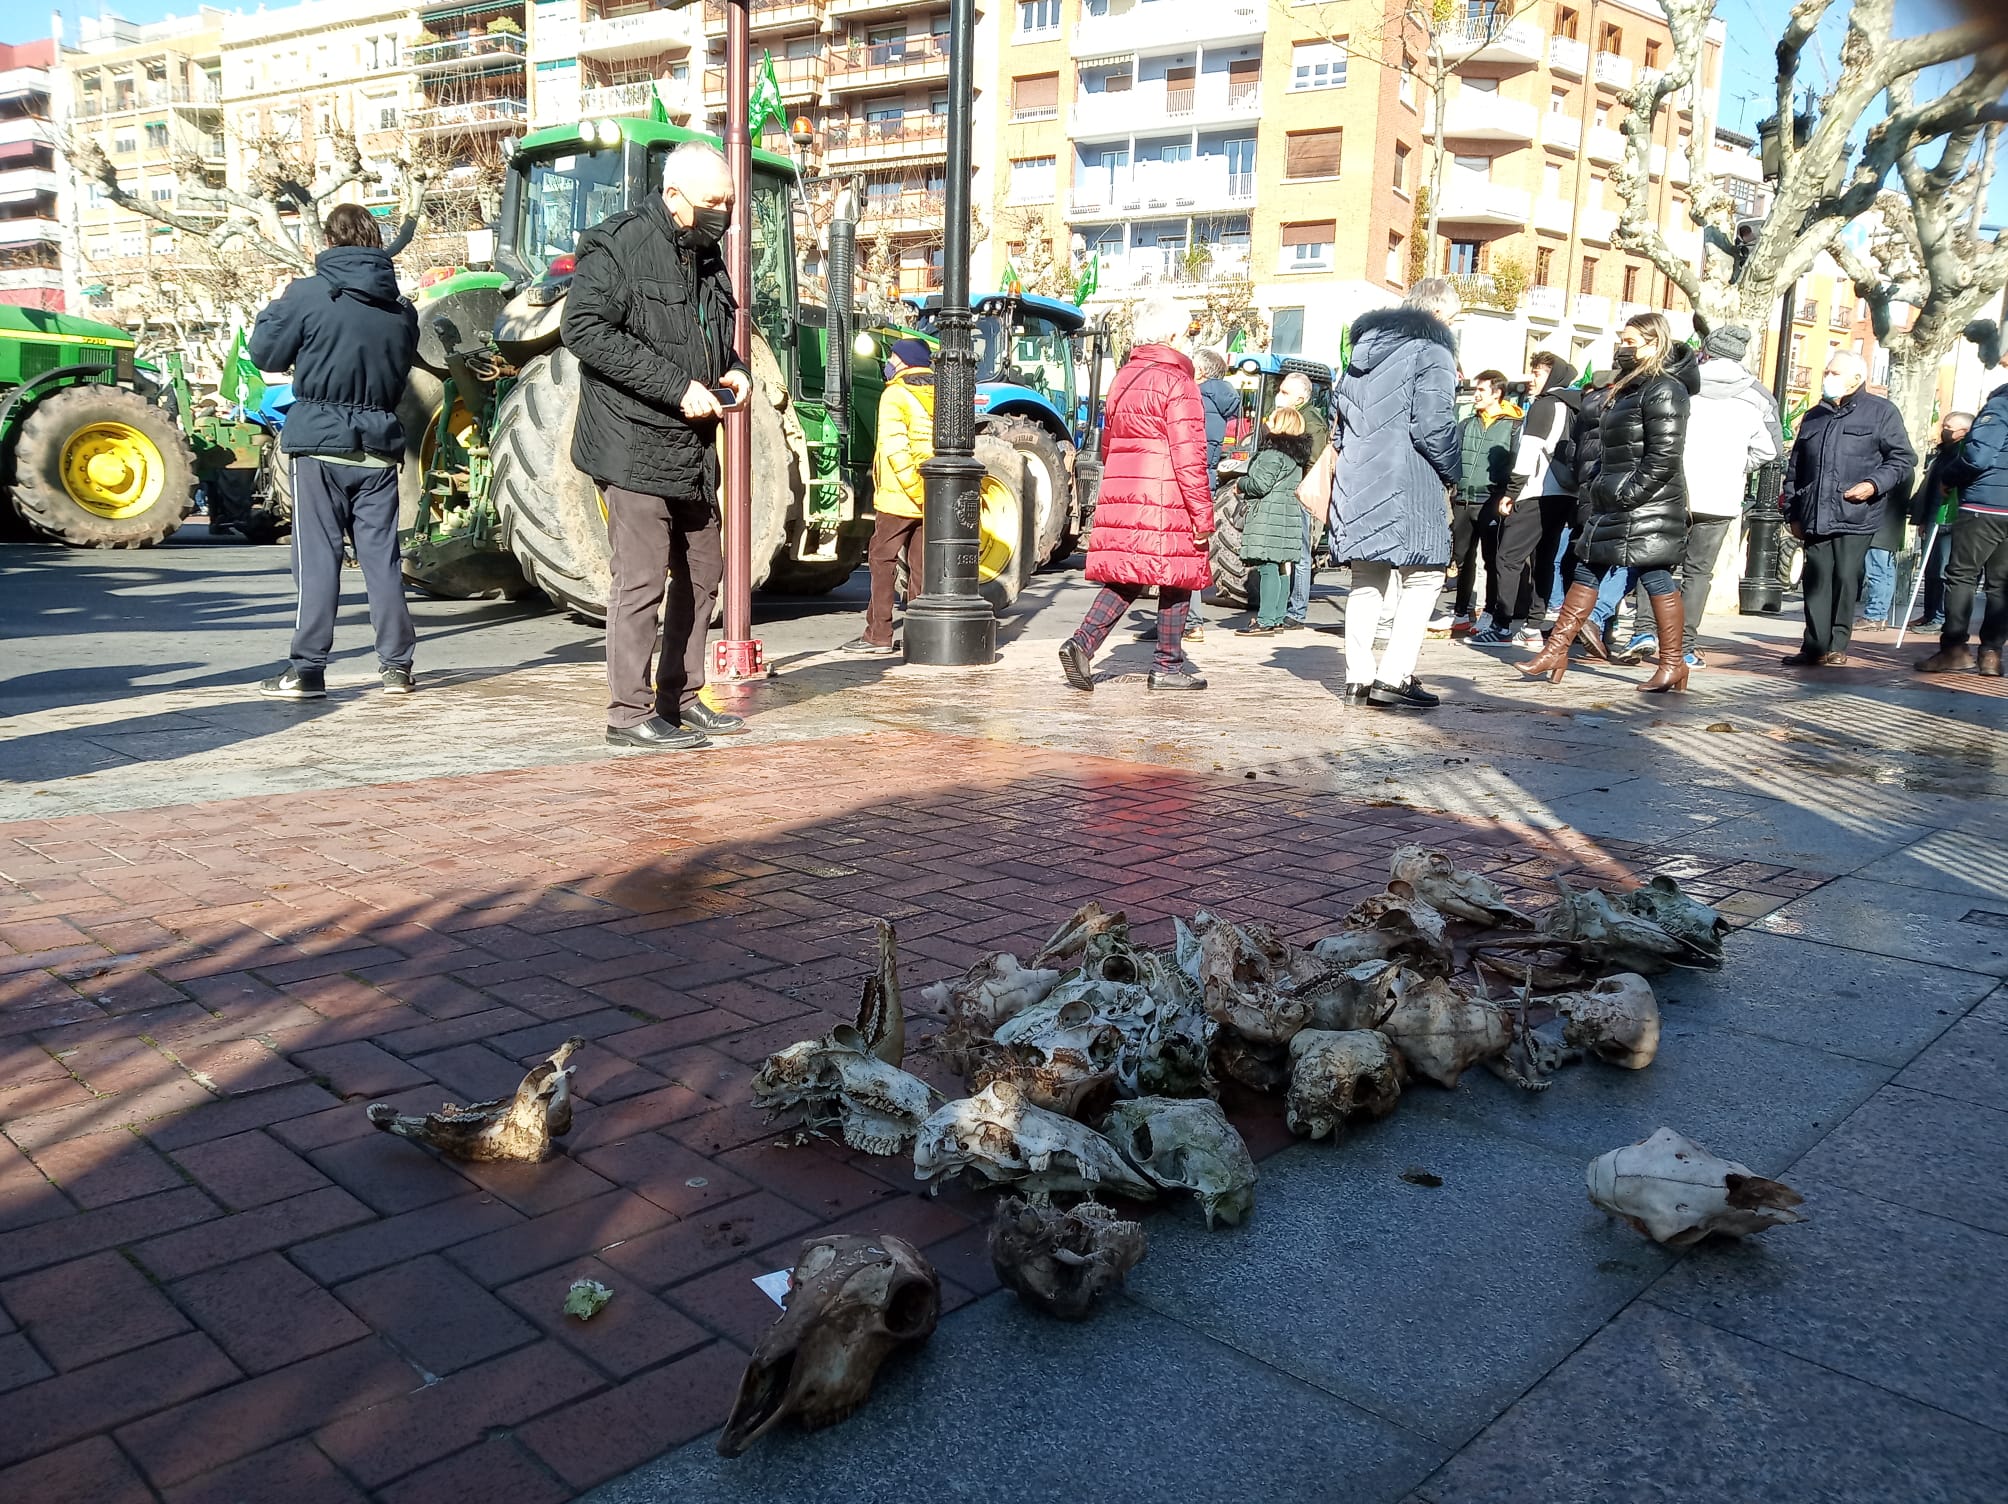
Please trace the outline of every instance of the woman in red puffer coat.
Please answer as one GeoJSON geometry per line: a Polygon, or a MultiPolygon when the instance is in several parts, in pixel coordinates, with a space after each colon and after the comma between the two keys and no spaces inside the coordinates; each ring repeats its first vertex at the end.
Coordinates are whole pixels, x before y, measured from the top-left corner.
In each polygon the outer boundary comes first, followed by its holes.
{"type": "Polygon", "coordinates": [[[1182,639],[1193,595],[1210,584],[1209,539],[1214,524],[1203,410],[1190,359],[1169,345],[1185,331],[1185,315],[1172,305],[1148,305],[1137,314],[1132,354],[1114,380],[1106,404],[1101,453],[1105,468],[1090,535],[1086,576],[1103,587],[1079,627],[1058,652],[1067,683],[1082,691],[1092,691],[1091,659],[1126,611],[1148,587],[1158,589],[1157,639],[1150,690],[1202,690],[1207,682],[1183,654],[1182,639]]]}

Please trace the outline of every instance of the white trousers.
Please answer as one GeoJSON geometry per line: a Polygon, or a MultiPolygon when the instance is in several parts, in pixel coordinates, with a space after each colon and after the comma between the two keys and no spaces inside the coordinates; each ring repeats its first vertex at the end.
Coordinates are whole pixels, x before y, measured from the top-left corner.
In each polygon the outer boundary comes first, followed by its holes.
{"type": "Polygon", "coordinates": [[[1365,685],[1377,682],[1397,688],[1412,677],[1445,574],[1441,568],[1391,566],[1383,563],[1355,562],[1351,565],[1352,584],[1346,605],[1346,676],[1350,684],[1365,685]],[[1381,614],[1383,596],[1393,590],[1397,596],[1387,647],[1376,664],[1374,641],[1381,614]]]}

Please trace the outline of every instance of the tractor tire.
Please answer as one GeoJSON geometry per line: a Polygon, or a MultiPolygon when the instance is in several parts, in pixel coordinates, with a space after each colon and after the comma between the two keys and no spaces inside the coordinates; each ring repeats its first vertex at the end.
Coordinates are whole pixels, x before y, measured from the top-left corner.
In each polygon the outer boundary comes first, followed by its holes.
{"type": "Polygon", "coordinates": [[[1023,451],[999,434],[987,433],[976,436],[973,455],[984,467],[979,518],[978,577],[980,592],[999,614],[1011,606],[1038,567],[1035,486],[1026,473],[1029,468],[1023,451]]]}
{"type": "Polygon", "coordinates": [[[852,536],[840,536],[836,559],[801,561],[790,558],[785,551],[774,559],[764,587],[769,592],[794,596],[820,596],[829,594],[847,581],[865,561],[870,535],[863,533],[852,536]]]}
{"type": "Polygon", "coordinates": [[[89,548],[138,548],[156,545],[172,534],[195,505],[197,476],[193,452],[167,411],[128,389],[93,384],[69,387],[35,403],[20,426],[12,458],[14,510],[33,530],[70,546],[89,548]]]}
{"type": "MultiPolygon", "coordinates": [[[[450,540],[446,545],[405,551],[402,573],[407,582],[432,597],[443,599],[519,599],[534,593],[509,551],[495,543],[478,544],[464,537],[450,540]]],[[[406,534],[417,526],[425,508],[425,476],[437,437],[440,408],[445,399],[445,382],[423,366],[413,365],[397,412],[405,434],[405,455],[399,471],[399,530],[406,534]]]]}
{"type": "Polygon", "coordinates": [[[1240,555],[1247,505],[1237,482],[1230,481],[1217,492],[1214,499],[1214,530],[1209,544],[1213,586],[1206,598],[1215,603],[1232,607],[1242,607],[1248,604],[1247,569],[1240,555]]]}
{"type": "Polygon", "coordinates": [[[1007,440],[1023,456],[1032,493],[1035,522],[1034,569],[1041,568],[1065,556],[1061,548],[1068,535],[1072,508],[1071,468],[1068,462],[1071,446],[1064,446],[1036,421],[1025,417],[1012,416],[993,421],[985,431],[1007,440]]]}
{"type": "Polygon", "coordinates": [[[278,435],[273,434],[261,459],[262,495],[255,490],[249,512],[237,530],[246,543],[269,545],[289,540],[292,529],[293,507],[293,480],[291,459],[279,449],[278,435]]]}

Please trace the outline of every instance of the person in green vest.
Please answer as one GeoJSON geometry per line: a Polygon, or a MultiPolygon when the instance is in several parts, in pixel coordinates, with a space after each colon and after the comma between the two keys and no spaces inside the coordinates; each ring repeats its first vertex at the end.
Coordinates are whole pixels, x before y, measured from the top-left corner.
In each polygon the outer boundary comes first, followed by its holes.
{"type": "Polygon", "coordinates": [[[1919,533],[1932,539],[1929,553],[1923,563],[1923,581],[1918,618],[1909,624],[1912,629],[1937,630],[1943,627],[1944,567],[1949,557],[1959,505],[1959,489],[1947,481],[1945,472],[1971,429],[1973,414],[1953,411],[1942,419],[1938,443],[1927,463],[1924,482],[1919,487],[1912,507],[1912,520],[1919,533]]]}
{"type": "Polygon", "coordinates": [[[1310,462],[1312,440],[1301,408],[1279,405],[1266,422],[1266,440],[1238,484],[1243,495],[1249,498],[1240,549],[1241,558],[1248,567],[1250,620],[1236,635],[1271,635],[1283,629],[1289,590],[1283,566],[1298,564],[1303,535],[1303,510],[1294,495],[1310,462]]]}

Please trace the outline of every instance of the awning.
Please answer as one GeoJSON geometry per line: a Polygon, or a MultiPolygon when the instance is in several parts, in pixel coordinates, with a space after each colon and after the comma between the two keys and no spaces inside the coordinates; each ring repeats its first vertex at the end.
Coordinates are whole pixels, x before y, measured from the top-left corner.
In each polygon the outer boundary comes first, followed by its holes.
{"type": "Polygon", "coordinates": [[[448,19],[490,13],[501,10],[522,8],[527,0],[481,0],[482,3],[447,5],[436,8],[421,1],[418,8],[421,16],[427,21],[448,19]]]}
{"type": "Polygon", "coordinates": [[[1100,67],[1133,61],[1136,55],[1133,50],[1115,53],[1074,59],[1076,67],[1080,69],[1100,67]]]}

